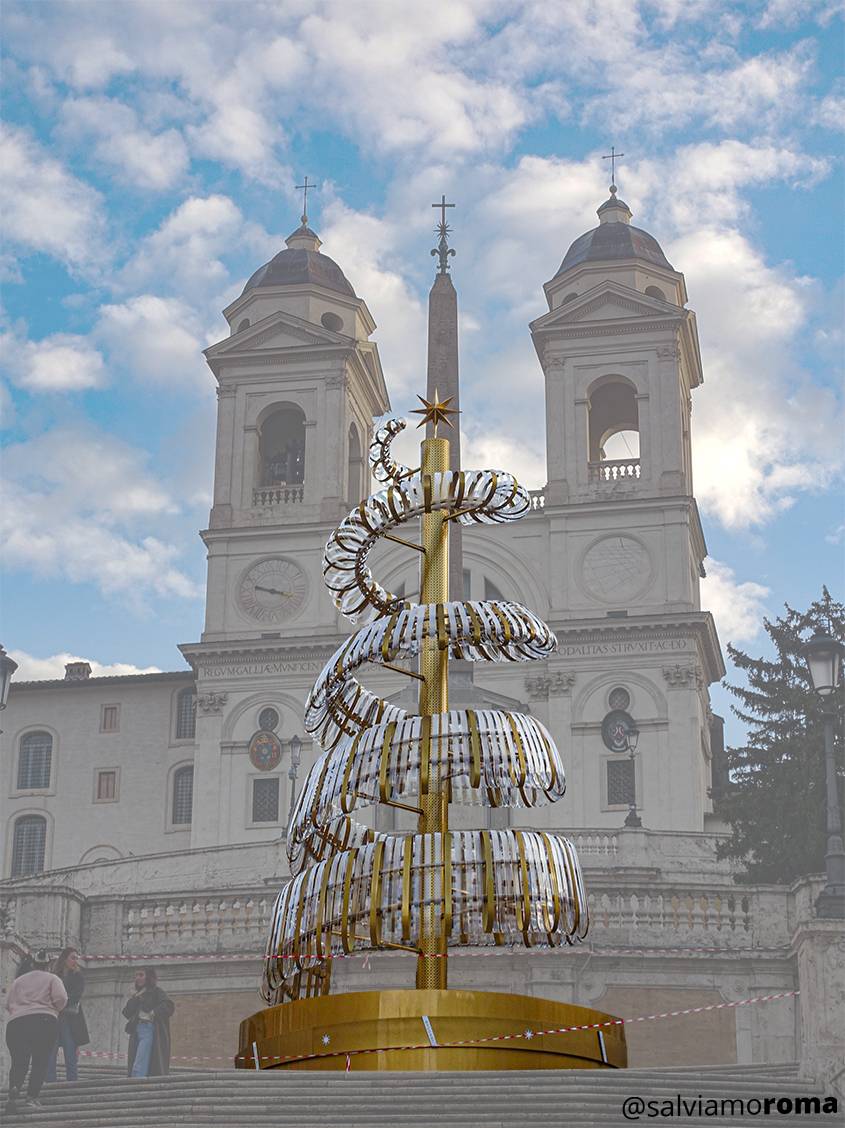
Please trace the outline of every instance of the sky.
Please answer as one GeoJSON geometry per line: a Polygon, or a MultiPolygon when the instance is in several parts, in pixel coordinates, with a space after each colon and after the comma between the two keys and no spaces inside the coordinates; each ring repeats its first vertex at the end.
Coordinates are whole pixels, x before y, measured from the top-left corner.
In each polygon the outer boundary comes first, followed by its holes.
{"type": "MultiPolygon", "coordinates": [[[[542,376],[526,326],[547,309],[542,290],[574,238],[596,225],[595,209],[607,198],[609,146],[625,154],[616,172],[620,195],[686,278],[690,306],[697,313],[705,377],[693,407],[694,476],[709,552],[701,602],[715,613],[720,639],[759,654],[767,647],[761,619],[813,601],[825,583],[842,596],[843,347],[842,130],[845,114],[841,4],[828,0],[565,0],[371,0],[6,2],[3,10],[2,253],[3,556],[3,643],[21,664],[17,678],[59,677],[70,657],[88,659],[96,674],[183,667],[176,644],[198,639],[203,619],[204,551],[196,532],[207,524],[212,478],[215,384],[200,351],[229,333],[220,312],[299,223],[303,175],[318,183],[308,200],[309,222],[371,310],[394,411],[406,413],[425,381],[425,308],[432,275],[433,200],[455,200],[452,273],[459,293],[464,464],[513,470],[532,489],[545,484],[542,376]]],[[[724,713],[726,693],[716,687],[713,703],[724,713]]]]}

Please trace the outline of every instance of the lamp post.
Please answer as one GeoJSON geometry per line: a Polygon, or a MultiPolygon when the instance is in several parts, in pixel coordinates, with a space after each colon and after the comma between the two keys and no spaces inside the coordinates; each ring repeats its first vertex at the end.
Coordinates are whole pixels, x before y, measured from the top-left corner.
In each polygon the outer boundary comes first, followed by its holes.
{"type": "Polygon", "coordinates": [[[288,771],[288,777],[290,781],[290,802],[288,822],[288,834],[289,836],[296,796],[296,784],[297,774],[301,761],[301,751],[302,743],[301,738],[297,735],[293,735],[290,741],[290,765],[288,771]]]}
{"type": "Polygon", "coordinates": [[[635,728],[629,728],[626,733],[626,744],[631,765],[632,798],[629,804],[629,810],[624,823],[624,827],[637,828],[642,827],[642,821],[637,812],[636,797],[635,756],[639,735],[639,731],[635,728]]]}
{"type": "Polygon", "coordinates": [[[839,687],[842,658],[845,646],[829,636],[817,632],[802,648],[808,667],[813,688],[822,700],[822,715],[824,723],[827,846],[825,857],[826,884],[816,901],[817,917],[832,919],[845,919],[845,850],[842,837],[842,820],[834,755],[835,695],[839,687]]]}
{"type": "Polygon", "coordinates": [[[8,698],[12,676],[18,668],[18,664],[10,657],[6,653],[2,645],[0,645],[0,711],[6,708],[8,702],[8,698]]]}

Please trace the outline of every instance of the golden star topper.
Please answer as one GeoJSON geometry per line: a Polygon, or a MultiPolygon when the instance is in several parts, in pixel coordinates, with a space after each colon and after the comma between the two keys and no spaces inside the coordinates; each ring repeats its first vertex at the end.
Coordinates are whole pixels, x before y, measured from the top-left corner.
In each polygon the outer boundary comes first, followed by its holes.
{"type": "Polygon", "coordinates": [[[431,421],[434,426],[434,433],[436,438],[438,423],[443,421],[450,427],[454,426],[448,416],[460,414],[459,410],[449,408],[449,404],[453,401],[454,395],[441,400],[437,389],[435,389],[434,398],[431,402],[418,395],[417,397],[424,406],[419,409],[412,409],[411,413],[419,414],[423,416],[417,427],[421,427],[431,421]]]}

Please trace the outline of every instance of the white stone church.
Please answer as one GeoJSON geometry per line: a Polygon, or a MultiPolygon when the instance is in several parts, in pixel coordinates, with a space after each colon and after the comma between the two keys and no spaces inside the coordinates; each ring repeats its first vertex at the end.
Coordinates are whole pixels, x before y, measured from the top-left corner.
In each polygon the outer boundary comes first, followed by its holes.
{"type": "MultiPolygon", "coordinates": [[[[719,832],[711,798],[723,783],[720,719],[710,711],[708,687],[725,674],[716,628],[698,598],[706,547],[693,491],[690,425],[693,392],[703,380],[695,316],[687,306],[686,282],[612,189],[595,228],[574,241],[545,290],[547,308],[529,327],[545,377],[547,485],[534,494],[531,515],[514,525],[464,534],[460,580],[465,598],[513,598],[536,612],[558,633],[559,651],[546,665],[477,665],[463,687],[477,701],[529,711],[549,727],[564,757],[569,788],[563,802],[520,816],[520,823],[565,830],[579,851],[591,899],[593,925],[585,945],[560,952],[501,952],[450,961],[450,986],[496,986],[591,1005],[628,1018],[801,990],[797,997],[638,1024],[628,1030],[631,1064],[697,1064],[812,1061],[816,1070],[837,1057],[835,1021],[817,991],[844,993],[836,923],[812,917],[819,879],[787,887],[736,885],[729,864],[715,860],[719,832]]],[[[176,1004],[173,1053],[228,1065],[235,1051],[238,1021],[261,1006],[257,987],[270,907],[287,870],[283,839],[294,794],[317,755],[302,727],[303,703],[316,675],[349,630],[321,583],[322,550],[331,529],[372,488],[366,455],[374,420],[391,410],[370,310],[305,221],[223,312],[231,333],[204,354],[217,385],[218,405],[213,509],[202,537],[209,553],[205,627],[200,640],[179,646],[187,665],[172,673],[95,679],[86,663],[71,664],[63,681],[15,682],[2,721],[0,971],[4,989],[23,951],[75,944],[85,953],[91,1049],[120,1055],[126,1042],[120,1010],[137,964],[153,964],[176,1004]]],[[[394,956],[348,960],[346,982],[359,988],[413,983],[413,961],[394,956]]],[[[413,598],[418,589],[417,559],[399,544],[377,554],[375,573],[392,592],[413,598]]],[[[401,675],[373,669],[372,685],[385,697],[410,692],[401,675]]],[[[493,810],[490,825],[505,825],[512,813],[493,810]]]]}

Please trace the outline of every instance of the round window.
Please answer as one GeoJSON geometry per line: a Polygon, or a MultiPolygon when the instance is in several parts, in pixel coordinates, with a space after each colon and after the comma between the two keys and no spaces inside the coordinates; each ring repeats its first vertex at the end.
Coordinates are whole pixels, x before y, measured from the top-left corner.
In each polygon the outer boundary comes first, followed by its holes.
{"type": "Polygon", "coordinates": [[[615,687],[610,692],[608,699],[608,703],[611,710],[626,710],[630,704],[630,695],[626,689],[622,687],[615,687]]]}
{"type": "Polygon", "coordinates": [[[321,324],[326,328],[334,332],[340,332],[343,328],[343,321],[337,314],[330,312],[325,312],[321,318],[321,324]]]}
{"type": "Polygon", "coordinates": [[[263,731],[274,731],[278,726],[280,719],[279,715],[276,709],[272,707],[265,707],[260,712],[258,716],[258,721],[259,729],[263,731]]]}

